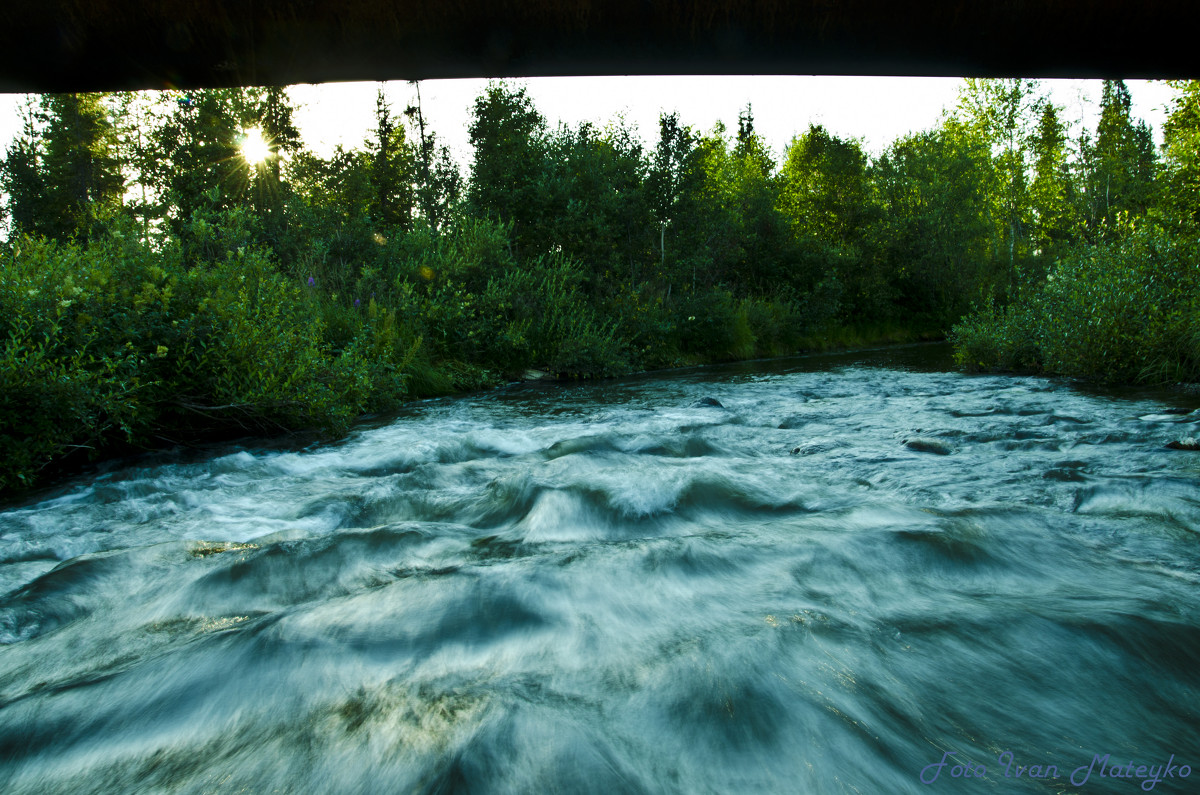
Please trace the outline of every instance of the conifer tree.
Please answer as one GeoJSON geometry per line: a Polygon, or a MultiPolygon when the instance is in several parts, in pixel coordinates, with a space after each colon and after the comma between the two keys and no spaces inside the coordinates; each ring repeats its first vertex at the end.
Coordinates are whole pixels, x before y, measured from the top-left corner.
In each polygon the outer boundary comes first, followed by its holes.
{"type": "Polygon", "coordinates": [[[1079,227],[1068,157],[1066,131],[1058,116],[1058,109],[1048,101],[1042,109],[1032,147],[1034,175],[1030,190],[1033,213],[1033,244],[1043,257],[1049,259],[1078,237],[1079,227]]]}
{"type": "Polygon", "coordinates": [[[27,120],[24,135],[8,150],[4,168],[4,186],[10,197],[10,212],[15,226],[21,231],[62,240],[74,238],[89,239],[100,235],[120,210],[124,188],[124,181],[117,156],[117,140],[105,94],[42,94],[36,109],[27,120]]]}
{"type": "Polygon", "coordinates": [[[1102,236],[1111,236],[1119,233],[1116,227],[1118,214],[1136,217],[1144,214],[1154,200],[1153,176],[1157,165],[1151,130],[1148,124],[1131,116],[1131,96],[1123,81],[1106,80],[1103,87],[1100,118],[1098,123],[1093,157],[1091,190],[1097,229],[1102,236]]]}
{"type": "Polygon", "coordinates": [[[371,166],[370,170],[373,198],[370,209],[375,222],[386,228],[409,229],[412,223],[413,199],[413,178],[414,154],[405,139],[404,128],[392,115],[390,106],[380,87],[376,102],[376,125],[372,130],[372,137],[367,140],[367,147],[371,166]]]}
{"type": "Polygon", "coordinates": [[[25,105],[22,134],[15,139],[6,152],[4,163],[0,168],[0,188],[7,196],[7,210],[10,234],[44,234],[40,225],[48,216],[44,208],[46,197],[45,175],[42,170],[43,145],[35,125],[35,106],[33,97],[29,97],[25,105]]]}

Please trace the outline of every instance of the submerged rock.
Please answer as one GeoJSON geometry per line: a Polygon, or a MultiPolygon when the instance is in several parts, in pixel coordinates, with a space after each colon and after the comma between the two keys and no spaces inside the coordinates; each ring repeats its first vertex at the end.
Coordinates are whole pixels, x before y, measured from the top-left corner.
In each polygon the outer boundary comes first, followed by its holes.
{"type": "Polygon", "coordinates": [[[977,409],[950,409],[948,413],[952,416],[958,418],[969,418],[989,416],[997,413],[998,409],[992,405],[988,407],[977,409]]]}
{"type": "Polygon", "coordinates": [[[1084,482],[1088,479],[1077,469],[1060,467],[1046,471],[1043,475],[1044,479],[1067,482],[1084,482]]]}
{"type": "Polygon", "coordinates": [[[950,445],[938,439],[923,437],[918,437],[905,440],[903,444],[906,448],[920,452],[927,452],[942,455],[949,455],[953,449],[950,445]]]}
{"type": "Polygon", "coordinates": [[[1191,451],[1200,451],[1200,441],[1193,437],[1184,438],[1166,443],[1167,448],[1171,449],[1191,451]]]}
{"type": "Polygon", "coordinates": [[[837,441],[826,440],[816,441],[795,447],[791,451],[791,455],[802,455],[807,456],[831,451],[841,446],[837,441]]]}
{"type": "Polygon", "coordinates": [[[711,397],[704,397],[691,404],[691,407],[710,407],[725,408],[719,400],[711,397]]]}

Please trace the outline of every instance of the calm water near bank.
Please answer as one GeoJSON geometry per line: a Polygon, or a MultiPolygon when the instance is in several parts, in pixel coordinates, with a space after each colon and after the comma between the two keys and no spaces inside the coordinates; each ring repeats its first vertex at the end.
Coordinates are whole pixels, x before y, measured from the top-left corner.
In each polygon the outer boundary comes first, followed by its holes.
{"type": "Polygon", "coordinates": [[[674,792],[937,793],[1194,792],[1200,779],[1200,655],[1200,453],[1164,449],[1168,441],[1200,435],[1198,399],[1168,391],[1083,389],[1061,380],[953,373],[945,345],[926,345],[686,370],[576,386],[528,384],[473,396],[416,403],[394,418],[365,424],[343,442],[300,450],[226,448],[200,459],[157,457],[73,481],[0,513],[0,789],[6,793],[161,792],[674,792]]]}

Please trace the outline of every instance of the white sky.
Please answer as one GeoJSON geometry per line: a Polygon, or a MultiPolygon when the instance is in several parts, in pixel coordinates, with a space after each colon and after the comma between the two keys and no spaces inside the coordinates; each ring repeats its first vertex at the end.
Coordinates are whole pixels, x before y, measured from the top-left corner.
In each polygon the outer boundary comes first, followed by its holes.
{"type": "MultiPolygon", "coordinates": [[[[752,104],[756,129],[779,156],[794,134],[805,132],[810,122],[822,124],[835,136],[861,138],[869,152],[876,154],[903,134],[935,127],[943,110],[955,105],[960,78],[797,76],[732,76],[539,77],[510,82],[527,88],[538,110],[554,125],[561,121],[573,126],[586,119],[602,126],[621,114],[636,126],[648,147],[657,140],[659,112],[679,111],[682,123],[704,132],[719,120],[736,132],[738,113],[748,103],[752,104]]],[[[373,122],[377,83],[337,83],[291,87],[291,99],[302,106],[296,118],[307,147],[320,155],[328,155],[338,142],[347,148],[360,146],[373,122]]],[[[481,79],[423,81],[420,87],[426,121],[465,167],[470,157],[467,129],[471,106],[488,81],[481,79]]],[[[1101,90],[1099,80],[1045,80],[1053,100],[1065,109],[1064,117],[1077,123],[1070,136],[1077,137],[1079,118],[1094,132],[1101,90]]],[[[1171,89],[1159,81],[1127,80],[1133,100],[1133,116],[1150,121],[1159,142],[1171,89]]],[[[23,95],[0,95],[0,153],[21,129],[20,110],[23,95]]],[[[398,115],[414,100],[414,88],[406,82],[386,83],[385,93],[398,115]]]]}
{"type": "MultiPolygon", "coordinates": [[[[634,124],[649,147],[657,141],[659,112],[679,111],[682,122],[700,131],[709,131],[718,120],[736,132],[738,112],[751,103],[757,130],[778,154],[812,122],[841,137],[862,138],[867,149],[876,154],[902,135],[935,127],[943,110],[955,106],[961,78],[794,76],[686,76],[554,77],[509,81],[526,87],[537,108],[554,126],[559,120],[572,126],[586,120],[601,126],[621,115],[634,124]]],[[[372,125],[378,83],[347,83],[292,87],[289,95],[304,107],[296,117],[310,149],[325,155],[338,143],[348,147],[359,145],[372,125]]],[[[442,139],[464,164],[470,157],[467,129],[472,103],[488,83],[487,79],[426,81],[421,84],[422,111],[442,139]]],[[[1042,82],[1068,119],[1084,119],[1094,132],[1102,85],[1099,80],[1056,80],[1042,82]]],[[[1171,89],[1161,82],[1127,81],[1133,100],[1133,115],[1151,123],[1158,139],[1171,89]]],[[[415,100],[414,88],[405,82],[386,83],[385,94],[398,113],[415,100]]]]}

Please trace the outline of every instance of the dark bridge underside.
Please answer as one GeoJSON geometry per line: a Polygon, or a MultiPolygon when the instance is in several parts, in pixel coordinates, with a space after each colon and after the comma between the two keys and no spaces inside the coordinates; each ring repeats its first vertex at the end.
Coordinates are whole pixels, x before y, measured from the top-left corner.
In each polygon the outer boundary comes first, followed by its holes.
{"type": "Polygon", "coordinates": [[[1145,78],[1200,76],[1193,22],[1195,0],[592,0],[7,0],[0,11],[0,92],[75,91],[466,77],[613,74],[871,74],[1145,78]]]}

